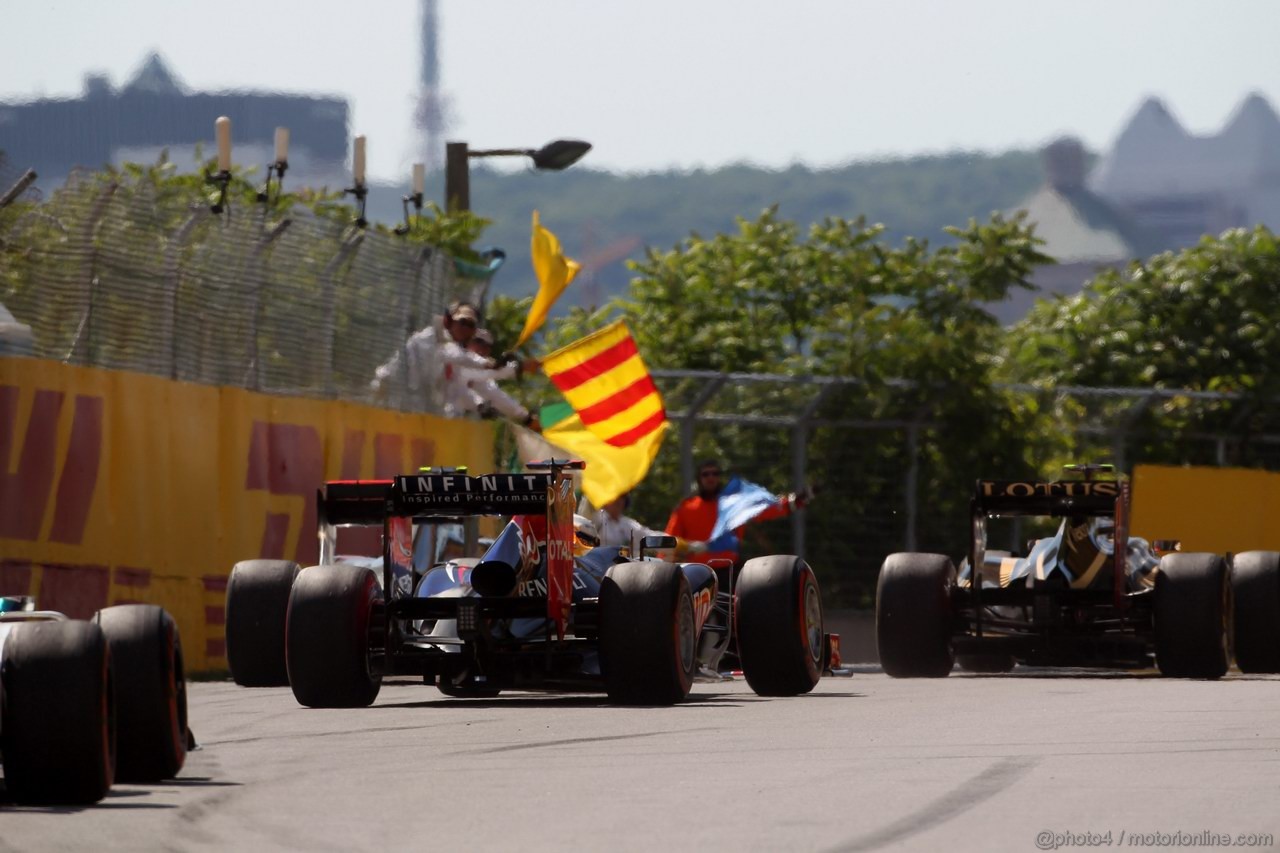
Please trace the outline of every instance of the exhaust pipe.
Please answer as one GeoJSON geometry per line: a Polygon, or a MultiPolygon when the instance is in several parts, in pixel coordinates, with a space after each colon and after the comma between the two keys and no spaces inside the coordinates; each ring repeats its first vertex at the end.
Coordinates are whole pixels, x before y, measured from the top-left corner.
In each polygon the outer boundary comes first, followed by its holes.
{"type": "Polygon", "coordinates": [[[482,597],[507,597],[515,590],[517,579],[516,569],[506,562],[495,560],[481,562],[469,571],[468,578],[473,589],[482,597]]]}

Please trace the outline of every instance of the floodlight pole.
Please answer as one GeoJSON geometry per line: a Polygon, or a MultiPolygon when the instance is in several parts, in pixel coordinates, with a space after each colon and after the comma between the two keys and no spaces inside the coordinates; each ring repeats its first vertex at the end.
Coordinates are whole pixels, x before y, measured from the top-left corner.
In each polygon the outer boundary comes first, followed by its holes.
{"type": "Polygon", "coordinates": [[[445,196],[447,211],[470,211],[469,168],[469,147],[467,142],[449,142],[446,146],[445,196]]]}
{"type": "Polygon", "coordinates": [[[470,150],[467,142],[448,142],[446,146],[445,187],[446,209],[450,211],[470,211],[469,162],[471,158],[518,156],[530,157],[536,169],[558,171],[567,168],[588,152],[592,147],[589,143],[573,140],[555,140],[539,149],[521,148],[510,148],[470,150]]]}

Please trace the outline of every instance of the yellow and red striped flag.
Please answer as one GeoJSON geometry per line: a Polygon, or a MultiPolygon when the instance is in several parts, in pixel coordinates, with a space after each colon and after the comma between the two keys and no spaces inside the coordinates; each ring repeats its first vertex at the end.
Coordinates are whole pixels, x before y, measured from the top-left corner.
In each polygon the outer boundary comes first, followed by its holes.
{"type": "Polygon", "coordinates": [[[651,442],[654,454],[668,424],[662,399],[640,356],[634,340],[624,322],[619,320],[546,356],[543,360],[543,370],[574,409],[585,427],[609,445],[621,448],[651,442]]]}

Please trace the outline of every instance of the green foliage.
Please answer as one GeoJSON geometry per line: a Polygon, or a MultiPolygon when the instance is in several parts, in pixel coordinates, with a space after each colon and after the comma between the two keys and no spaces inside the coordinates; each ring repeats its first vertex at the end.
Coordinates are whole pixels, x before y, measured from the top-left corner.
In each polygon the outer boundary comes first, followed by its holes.
{"type": "Polygon", "coordinates": [[[425,206],[427,215],[417,215],[410,218],[409,229],[406,235],[411,241],[435,247],[454,258],[475,262],[479,261],[480,257],[473,247],[492,221],[468,211],[445,211],[432,201],[425,206]]]}
{"type": "MultiPolygon", "coordinates": [[[[752,214],[768,205],[777,205],[781,217],[805,227],[831,217],[886,223],[885,240],[895,244],[910,236],[937,242],[950,240],[943,228],[1016,206],[1044,180],[1040,157],[1036,151],[1014,151],[996,155],[963,152],[815,168],[799,165],[777,170],[741,164],[714,169],[633,174],[616,174],[590,169],[590,158],[564,172],[499,172],[477,166],[471,172],[472,206],[494,221],[484,240],[508,251],[507,265],[493,282],[500,293],[527,296],[538,289],[529,260],[530,211],[539,209],[544,224],[560,237],[568,255],[589,265],[580,280],[564,295],[564,306],[598,307],[627,292],[628,278],[623,265],[616,262],[600,270],[592,263],[625,238],[639,238],[642,246],[672,246],[692,232],[711,234],[734,229],[735,217],[752,214]]],[[[395,222],[401,219],[399,191],[370,194],[370,218],[395,222]]],[[[628,257],[640,260],[644,250],[636,249],[628,257]]]]}
{"type": "Polygon", "coordinates": [[[1182,251],[1164,253],[1123,270],[1103,273],[1080,296],[1040,302],[1028,317],[1010,332],[1000,374],[1012,380],[1049,384],[1185,389],[1240,395],[1236,400],[1199,401],[1184,397],[1163,398],[1139,410],[1126,400],[1107,407],[1065,413],[1070,416],[1112,422],[1132,421],[1133,445],[1144,460],[1177,463],[1204,459],[1211,447],[1191,439],[1196,432],[1232,436],[1230,460],[1238,464],[1260,464],[1269,451],[1252,437],[1278,428],[1272,413],[1280,393],[1280,244],[1271,231],[1262,228],[1233,230],[1182,251]]]}
{"type": "MultiPolygon", "coordinates": [[[[861,378],[862,385],[829,394],[811,413],[822,422],[864,417],[900,427],[859,432],[854,446],[847,427],[821,426],[808,434],[809,482],[825,482],[827,494],[809,513],[810,531],[834,531],[830,537],[809,535],[813,559],[836,598],[860,599],[883,554],[902,545],[904,518],[877,518],[878,508],[903,505],[904,474],[912,464],[905,425],[917,423],[922,545],[945,549],[963,527],[971,481],[985,471],[1025,472],[1020,417],[992,387],[991,369],[1000,348],[1000,328],[984,306],[1028,285],[1033,267],[1047,262],[1028,222],[996,216],[950,231],[953,241],[935,248],[923,240],[908,239],[896,246],[886,241],[884,226],[832,217],[803,230],[770,207],[754,220],[739,219],[735,231],[704,238],[694,233],[669,251],[652,250],[630,266],[635,274],[628,296],[595,315],[579,310],[548,338],[570,337],[597,327],[612,316],[625,315],[650,368],[861,378]],[[884,550],[848,555],[851,532],[862,542],[884,541],[884,550]],[[829,483],[823,471],[840,470],[843,482],[829,483]]],[[[817,385],[729,384],[715,397],[711,412],[776,416],[780,426],[771,428],[728,423],[698,430],[696,455],[719,457],[748,478],[785,490],[791,483],[790,433],[782,426],[814,403],[817,385]]],[[[636,501],[637,512],[652,522],[662,519],[679,497],[678,454],[671,449],[660,454],[636,501]]],[[[691,379],[667,390],[667,408],[677,411],[696,395],[701,383],[691,379]]],[[[765,529],[759,547],[768,549],[780,531],[765,529]]]]}

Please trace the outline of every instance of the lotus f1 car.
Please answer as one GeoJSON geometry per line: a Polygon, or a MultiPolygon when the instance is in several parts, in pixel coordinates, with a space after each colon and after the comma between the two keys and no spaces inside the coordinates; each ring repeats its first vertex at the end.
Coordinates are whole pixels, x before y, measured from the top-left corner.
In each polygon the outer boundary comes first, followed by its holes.
{"type": "Polygon", "coordinates": [[[82,804],[102,799],[114,781],[152,782],[176,776],[183,765],[189,743],[184,673],[180,640],[173,618],[161,608],[153,605],[118,605],[100,610],[91,621],[74,621],[57,612],[36,610],[34,600],[27,596],[0,597],[0,742],[7,795],[20,802],[82,804]]]}
{"type": "Polygon", "coordinates": [[[958,573],[951,560],[939,554],[905,553],[889,555],[879,574],[876,605],[877,636],[881,663],[887,674],[896,677],[946,677],[957,660],[964,669],[987,672],[1009,671],[1015,664],[1145,669],[1154,663],[1165,677],[1219,678],[1227,671],[1231,581],[1227,560],[1217,554],[1172,552],[1177,543],[1157,542],[1158,548],[1128,533],[1129,490],[1127,482],[1093,476],[1111,466],[1069,466],[1084,477],[1048,482],[979,480],[972,501],[972,532],[969,552],[958,573]],[[1054,535],[1031,542],[1024,557],[987,549],[987,520],[1002,516],[1036,516],[1062,519],[1054,535]]]}
{"type": "Polygon", "coordinates": [[[228,660],[236,683],[248,686],[289,684],[298,702],[311,707],[363,706],[374,702],[384,675],[419,675],[449,696],[490,697],[505,689],[604,691],[612,701],[630,704],[671,704],[688,696],[698,666],[700,649],[714,649],[730,631],[735,631],[744,673],[753,690],[764,695],[792,695],[811,691],[822,671],[824,649],[820,595],[813,571],[798,557],[774,556],[749,561],[740,574],[731,624],[716,624],[717,578],[707,565],[644,558],[648,549],[672,547],[670,537],[648,537],[635,560],[616,548],[599,548],[575,556],[572,473],[582,462],[531,463],[529,473],[468,476],[464,471],[435,469],[387,480],[328,482],[319,497],[321,565],[301,570],[291,562],[256,560],[236,564],[228,584],[227,619],[228,660]],[[419,571],[413,562],[415,526],[449,523],[474,515],[512,516],[510,521],[476,565],[461,561],[419,571]],[[335,561],[336,528],[357,525],[381,527],[383,546],[381,571],[335,561]]]}

